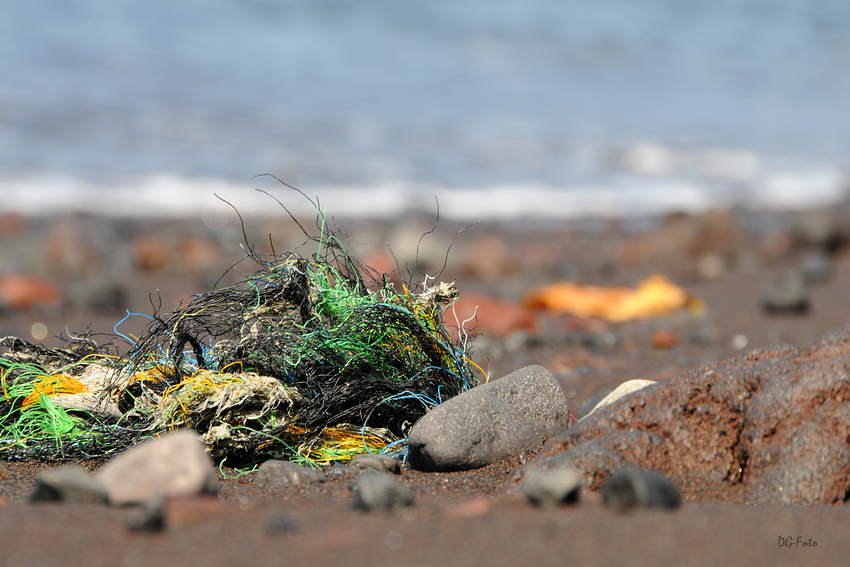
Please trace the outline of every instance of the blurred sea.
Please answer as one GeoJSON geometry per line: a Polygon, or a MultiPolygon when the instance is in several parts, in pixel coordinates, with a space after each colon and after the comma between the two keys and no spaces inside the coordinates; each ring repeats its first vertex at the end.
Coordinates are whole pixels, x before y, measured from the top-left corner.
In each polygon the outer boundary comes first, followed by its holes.
{"type": "Polygon", "coordinates": [[[842,0],[600,0],[593,2],[557,0],[358,0],[207,0],[201,1],[37,0],[5,3],[0,11],[0,210],[39,214],[73,209],[112,214],[188,214],[219,206],[215,192],[246,212],[266,212],[270,201],[252,188],[269,190],[289,204],[300,201],[270,179],[253,177],[268,172],[322,199],[329,213],[388,216],[410,208],[433,209],[436,196],[445,216],[461,218],[623,216],[736,205],[790,209],[828,204],[847,197],[850,166],[850,3],[842,0]]]}

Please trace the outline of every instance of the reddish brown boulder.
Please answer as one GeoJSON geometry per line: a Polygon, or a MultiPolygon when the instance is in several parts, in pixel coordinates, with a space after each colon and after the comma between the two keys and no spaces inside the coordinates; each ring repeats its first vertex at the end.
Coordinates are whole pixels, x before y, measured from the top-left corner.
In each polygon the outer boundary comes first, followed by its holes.
{"type": "Polygon", "coordinates": [[[610,475],[632,464],[670,477],[679,487],[685,500],[765,504],[812,504],[840,503],[850,498],[850,327],[831,332],[809,350],[780,345],[689,371],[668,381],[656,383],[623,398],[588,417],[557,437],[515,476],[515,487],[529,471],[574,467],[583,472],[585,485],[598,490],[610,475]]]}

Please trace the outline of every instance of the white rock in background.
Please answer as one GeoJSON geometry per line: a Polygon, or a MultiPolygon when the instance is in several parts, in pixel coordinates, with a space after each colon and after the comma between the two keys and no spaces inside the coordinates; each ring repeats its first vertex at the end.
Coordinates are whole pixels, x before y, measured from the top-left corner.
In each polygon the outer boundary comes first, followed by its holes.
{"type": "Polygon", "coordinates": [[[613,403],[622,397],[626,395],[642,389],[656,382],[649,380],[636,379],[625,382],[618,387],[599,402],[583,419],[597,411],[613,403]]]}

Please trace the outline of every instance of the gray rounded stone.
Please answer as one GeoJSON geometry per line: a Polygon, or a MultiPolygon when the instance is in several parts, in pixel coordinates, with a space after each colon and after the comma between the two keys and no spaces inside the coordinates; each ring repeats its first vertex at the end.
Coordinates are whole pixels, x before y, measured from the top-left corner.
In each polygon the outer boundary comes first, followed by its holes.
{"type": "Polygon", "coordinates": [[[808,294],[805,287],[805,278],[799,270],[787,270],[781,274],[774,284],[764,295],[763,304],[765,310],[772,313],[784,312],[805,313],[809,307],[808,294]]]}
{"type": "Polygon", "coordinates": [[[529,501],[538,506],[553,506],[565,503],[572,503],[577,502],[580,489],[582,485],[582,474],[575,468],[563,468],[548,471],[536,470],[529,473],[525,478],[522,484],[522,489],[529,501]]]}
{"type": "Polygon", "coordinates": [[[166,434],[157,439],[146,441],[123,452],[108,462],[95,477],[107,489],[111,504],[120,505],[144,502],[158,495],[165,497],[185,497],[203,493],[216,493],[218,486],[218,475],[211,458],[206,452],[196,432],[187,428],[166,434]]]}
{"type": "Polygon", "coordinates": [[[37,485],[29,497],[31,502],[47,501],[107,503],[109,499],[107,489],[94,479],[88,472],[76,465],[68,465],[44,471],[40,474],[37,485]]]}
{"type": "Polygon", "coordinates": [[[326,471],[326,475],[331,476],[338,476],[347,474],[350,472],[347,466],[338,463],[329,467],[326,471]]]}
{"type": "Polygon", "coordinates": [[[291,514],[285,513],[273,517],[266,525],[266,533],[271,536],[280,535],[297,531],[298,527],[296,520],[291,514]]]}
{"type": "Polygon", "coordinates": [[[675,509],[682,503],[678,488],[670,479],[662,475],[636,468],[629,468],[612,475],[603,486],[602,495],[605,506],[624,511],[637,507],[675,509]]]}
{"type": "Polygon", "coordinates": [[[394,479],[391,475],[384,473],[367,471],[359,476],[354,487],[354,497],[353,506],[358,509],[367,510],[403,508],[412,504],[413,500],[412,494],[408,488],[394,479]]]}
{"type": "Polygon", "coordinates": [[[165,529],[165,499],[160,495],[155,495],[150,498],[129,512],[125,518],[125,523],[130,530],[137,531],[157,532],[165,529]]]}
{"type": "Polygon", "coordinates": [[[396,474],[400,474],[400,465],[398,460],[388,455],[368,453],[364,453],[355,456],[350,462],[348,466],[349,471],[357,473],[368,471],[385,472],[396,474]]]}
{"type": "Polygon", "coordinates": [[[542,366],[528,366],[499,379],[473,388],[439,405],[424,416],[412,427],[408,441],[408,461],[414,469],[426,471],[447,471],[472,469],[496,462],[540,442],[541,438],[554,436],[569,428],[569,412],[566,399],[557,381],[542,366]]]}
{"type": "Polygon", "coordinates": [[[327,478],[325,474],[289,461],[279,460],[271,460],[263,463],[259,468],[253,480],[253,484],[263,491],[285,488],[291,486],[303,486],[317,482],[325,482],[327,478]]]}

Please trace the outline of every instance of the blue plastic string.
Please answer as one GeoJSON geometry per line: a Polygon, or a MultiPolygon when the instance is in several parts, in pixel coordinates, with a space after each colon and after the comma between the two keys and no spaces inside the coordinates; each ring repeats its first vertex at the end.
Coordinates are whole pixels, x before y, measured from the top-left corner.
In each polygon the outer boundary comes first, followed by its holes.
{"type": "Polygon", "coordinates": [[[114,332],[119,336],[123,338],[131,344],[135,345],[136,341],[125,335],[121,333],[117,330],[119,325],[126,321],[131,315],[138,316],[142,316],[152,320],[154,318],[150,316],[143,313],[137,313],[126,310],[127,315],[118,322],[114,327],[114,332]]]}

